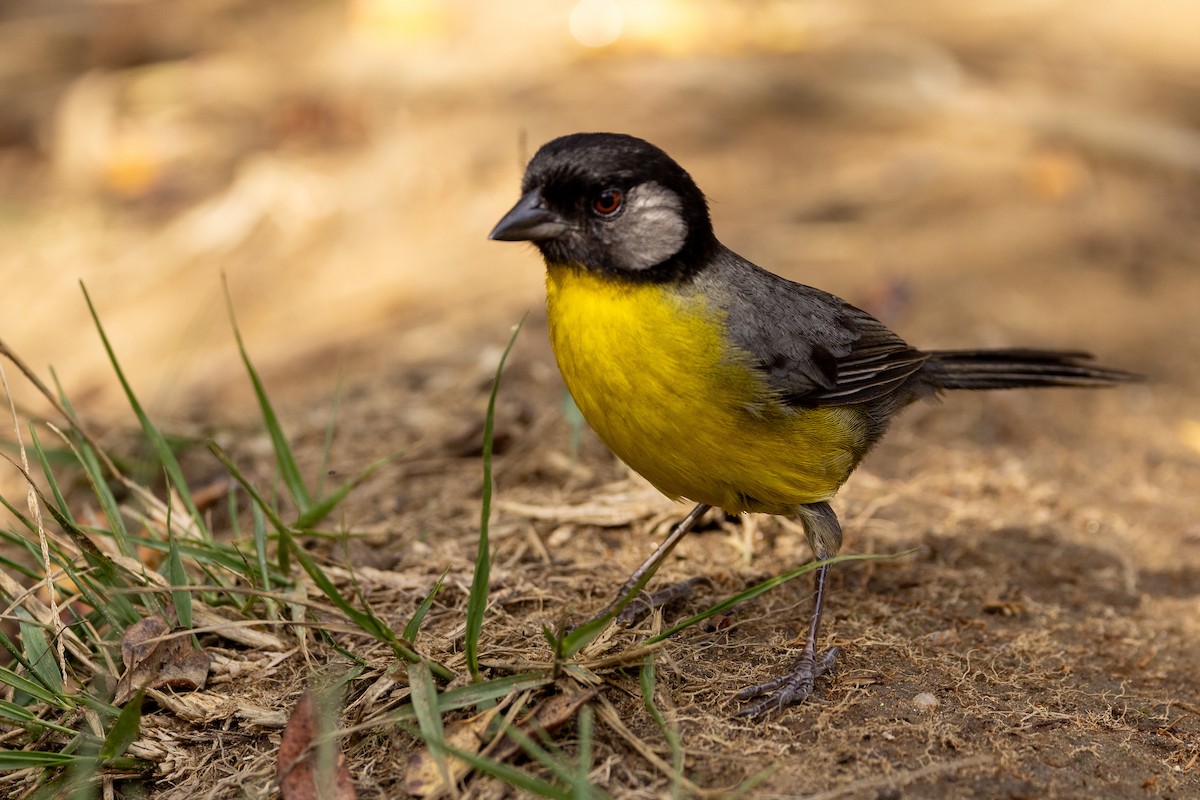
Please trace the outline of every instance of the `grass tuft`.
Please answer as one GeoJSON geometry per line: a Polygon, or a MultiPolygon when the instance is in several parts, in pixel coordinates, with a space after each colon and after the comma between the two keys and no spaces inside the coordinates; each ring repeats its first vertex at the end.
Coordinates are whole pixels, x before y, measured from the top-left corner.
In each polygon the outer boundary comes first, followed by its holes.
{"type": "Polygon", "coordinates": [[[480,527],[475,567],[468,599],[465,635],[465,650],[468,670],[473,681],[480,681],[479,658],[480,636],[488,601],[488,593],[491,562],[489,532],[493,487],[492,467],[495,408],[503,368],[524,322],[524,317],[514,328],[500,359],[492,384],[485,419],[482,456],[483,476],[480,527]]]}
{"type": "Polygon", "coordinates": [[[282,482],[287,488],[292,500],[301,514],[307,511],[311,505],[311,498],[303,479],[292,449],[262,381],[247,352],[236,319],[226,277],[222,273],[222,285],[231,328],[242,361],[252,385],[260,410],[261,417],[270,439],[282,482]]]}
{"type": "MultiPolygon", "coordinates": [[[[127,670],[122,660],[122,637],[132,624],[160,613],[182,630],[185,653],[214,644],[213,635],[232,635],[233,627],[207,624],[188,635],[202,615],[211,620],[217,606],[245,625],[282,624],[280,611],[297,582],[295,565],[328,602],[292,603],[297,638],[314,625],[332,648],[359,666],[349,672],[352,683],[374,659],[357,654],[365,634],[429,680],[451,681],[458,673],[416,651],[410,644],[433,606],[446,574],[422,600],[400,637],[358,592],[354,576],[337,578],[299,543],[300,535],[328,537],[316,529],[360,484],[395,456],[384,457],[325,494],[319,477],[314,492],[305,484],[279,418],[230,313],[234,335],[274,451],[277,483],[287,492],[282,499],[260,490],[222,449],[210,443],[210,449],[233,479],[226,501],[213,506],[228,532],[219,541],[211,534],[212,511],[202,514],[172,446],[180,440],[163,432],[141,406],[85,288],[84,296],[104,349],[140,429],[162,468],[164,498],[128,477],[79,420],[65,392],[51,390],[1,341],[0,354],[16,365],[63,419],[60,423],[28,421],[29,445],[22,443],[22,422],[11,403],[20,459],[4,456],[26,480],[30,510],[25,512],[7,498],[0,498],[12,521],[0,529],[0,600],[16,627],[12,636],[0,629],[0,645],[8,657],[0,665],[0,726],[5,742],[0,759],[6,789],[24,786],[21,797],[93,797],[101,786],[124,780],[133,792],[155,764],[134,755],[144,727],[143,698],[153,694],[158,676],[141,655],[146,680],[119,709],[111,704],[117,677],[127,670]],[[53,452],[45,446],[45,430],[64,446],[53,452]],[[334,621],[334,630],[359,632],[348,639],[323,629],[334,621]],[[294,522],[288,523],[280,501],[295,508],[294,522]],[[67,479],[66,475],[83,475],[84,483],[67,479]]],[[[434,697],[436,714],[545,685],[542,676],[521,675],[434,697]]],[[[332,445],[332,416],[324,455],[332,445]]]]}

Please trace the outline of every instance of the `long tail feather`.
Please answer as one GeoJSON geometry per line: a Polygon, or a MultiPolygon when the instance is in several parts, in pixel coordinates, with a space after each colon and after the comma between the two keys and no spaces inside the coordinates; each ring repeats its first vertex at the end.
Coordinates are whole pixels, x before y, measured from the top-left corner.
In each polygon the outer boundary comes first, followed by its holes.
{"type": "Polygon", "coordinates": [[[1049,351],[1025,349],[931,351],[925,368],[939,387],[947,389],[989,389],[1067,386],[1084,387],[1102,387],[1120,383],[1144,380],[1141,375],[1090,364],[1091,354],[1078,351],[1049,351]]]}

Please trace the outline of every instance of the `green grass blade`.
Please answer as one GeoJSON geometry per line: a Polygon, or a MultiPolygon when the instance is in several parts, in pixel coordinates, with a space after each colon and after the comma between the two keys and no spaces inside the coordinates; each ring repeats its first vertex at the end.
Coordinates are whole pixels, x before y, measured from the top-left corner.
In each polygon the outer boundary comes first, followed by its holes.
{"type": "Polygon", "coordinates": [[[528,774],[517,768],[508,764],[457,748],[444,742],[435,745],[446,754],[468,763],[477,771],[491,775],[505,783],[536,796],[548,798],[552,800],[571,800],[574,796],[571,791],[528,774]]]}
{"type": "MultiPolygon", "coordinates": [[[[6,498],[0,497],[0,503],[26,530],[36,533],[36,526],[22,511],[11,504],[6,498]]],[[[16,532],[12,532],[12,539],[23,544],[28,544],[28,540],[23,536],[16,532]]],[[[17,463],[10,460],[10,463],[17,463]]]]}
{"type": "Polygon", "coordinates": [[[623,596],[623,601],[614,606],[609,612],[598,618],[588,621],[561,637],[556,637],[551,632],[548,636],[559,658],[568,658],[576,653],[602,633],[630,601],[638,596],[645,584],[652,576],[647,574],[640,583],[623,596]]]}
{"type": "MultiPolygon", "coordinates": [[[[167,535],[168,539],[167,575],[170,585],[180,587],[189,585],[189,579],[181,558],[178,538],[173,532],[170,524],[168,511],[167,535]]],[[[179,590],[172,592],[172,599],[179,625],[185,628],[193,628],[192,613],[192,592],[179,590]]]]}
{"type": "MultiPolygon", "coordinates": [[[[342,693],[345,683],[353,679],[355,675],[361,674],[361,670],[353,669],[332,683],[312,691],[316,734],[314,738],[315,750],[312,759],[314,771],[314,782],[317,787],[326,788],[334,786],[339,754],[337,735],[342,693]]],[[[318,790],[318,797],[324,798],[328,794],[318,790]]]]}
{"type": "Polygon", "coordinates": [[[542,629],[543,637],[549,646],[553,654],[556,661],[560,661],[564,659],[563,650],[564,641],[566,637],[558,637],[555,633],[549,626],[543,624],[542,629]]]}
{"type": "Polygon", "coordinates": [[[271,403],[265,387],[246,350],[235,315],[231,296],[226,278],[222,275],[223,288],[231,326],[241,358],[249,376],[260,407],[260,412],[272,444],[281,477],[294,503],[302,514],[308,510],[312,503],[310,495],[305,485],[293,452],[271,403]]]}
{"type": "Polygon", "coordinates": [[[0,718],[7,719],[20,726],[24,727],[29,726],[44,727],[69,736],[75,735],[76,731],[64,726],[40,718],[24,707],[6,700],[0,700],[0,718]]]}
{"type": "Polygon", "coordinates": [[[207,443],[207,447],[241,487],[246,491],[254,505],[265,515],[277,532],[284,534],[290,533],[290,529],[280,516],[236,465],[232,458],[211,438],[207,443]]]}
{"type": "MultiPolygon", "coordinates": [[[[577,766],[569,762],[560,749],[556,747],[547,734],[539,728],[535,730],[554,751],[545,747],[519,727],[506,728],[505,735],[513,739],[528,756],[539,763],[552,773],[557,779],[568,786],[572,786],[573,790],[569,791],[569,796],[575,796],[577,766]]],[[[585,775],[584,786],[590,796],[592,788],[585,775]]]]}
{"type": "Polygon", "coordinates": [[[338,607],[351,621],[365,632],[375,637],[386,641],[389,630],[383,622],[373,615],[361,611],[351,603],[329,578],[307,551],[293,541],[291,545],[294,557],[322,593],[338,607]]]}
{"type": "Polygon", "coordinates": [[[465,652],[468,670],[473,681],[480,681],[480,674],[478,660],[480,635],[488,600],[488,587],[490,575],[490,556],[489,527],[493,487],[492,464],[495,408],[503,368],[524,322],[524,317],[514,328],[507,345],[502,354],[493,380],[486,413],[483,437],[483,477],[480,530],[475,569],[469,594],[466,619],[465,652]]]}
{"type": "MultiPolygon", "coordinates": [[[[478,683],[467,684],[446,691],[438,695],[438,708],[440,713],[492,704],[516,692],[540,689],[553,683],[553,678],[547,673],[521,673],[478,683]]],[[[411,704],[407,704],[379,719],[377,725],[397,724],[415,719],[415,712],[411,704]]]]}
{"type": "Polygon", "coordinates": [[[375,614],[359,610],[343,595],[307,552],[293,540],[289,539],[293,556],[318,587],[351,621],[365,632],[388,644],[398,657],[412,664],[426,664],[441,680],[451,680],[455,677],[453,672],[443,665],[422,656],[395,636],[388,625],[375,614]]]}
{"type": "Polygon", "coordinates": [[[574,800],[588,800],[596,793],[589,777],[590,768],[592,763],[594,713],[590,705],[586,705],[580,710],[577,733],[578,751],[575,761],[576,768],[572,778],[572,793],[574,800]]]}
{"type": "MultiPolygon", "coordinates": [[[[44,573],[38,570],[36,570],[3,555],[0,555],[0,570],[4,570],[12,574],[20,575],[33,580],[44,580],[44,573]]],[[[4,532],[0,534],[0,539],[7,545],[16,545],[10,536],[10,532],[4,532]]]]}
{"type": "Polygon", "coordinates": [[[180,465],[163,434],[154,426],[138,400],[121,367],[86,288],[80,283],[90,313],[101,339],[111,365],[140,424],[147,440],[151,445],[198,529],[206,539],[211,537],[200,513],[194,503],[180,465]]]}
{"type": "Polygon", "coordinates": [[[31,448],[36,455],[43,472],[45,478],[57,505],[65,514],[69,515],[69,506],[60,488],[46,452],[42,446],[38,436],[36,426],[31,423],[28,427],[31,438],[31,448]]]}
{"type": "Polygon", "coordinates": [[[444,751],[445,742],[443,725],[438,707],[437,690],[429,669],[423,664],[415,664],[409,668],[408,674],[411,696],[411,704],[415,713],[422,739],[429,747],[436,764],[443,785],[449,787],[454,785],[444,751]]]}
{"type": "MultiPolygon", "coordinates": [[[[40,724],[40,719],[24,706],[14,702],[0,699],[0,718],[6,719],[16,723],[17,725],[24,726],[30,723],[36,723],[40,724]]],[[[72,730],[67,733],[74,733],[72,730]]]]}
{"type": "MultiPolygon", "coordinates": [[[[811,562],[744,591],[719,603],[700,614],[685,620],[670,629],[647,640],[644,645],[652,645],[725,610],[806,573],[813,571],[823,564],[834,564],[844,561],[898,558],[916,551],[910,550],[896,554],[856,554],[839,556],[820,562],[811,562]]],[[[646,574],[615,603],[605,615],[588,621],[560,637],[546,630],[545,635],[558,659],[568,658],[576,653],[600,635],[626,606],[641,593],[654,573],[646,574]]]]}
{"type": "Polygon", "coordinates": [[[138,737],[140,729],[141,712],[143,699],[143,691],[139,690],[125,705],[118,715],[116,720],[99,749],[99,757],[105,761],[121,756],[138,737]]]}
{"type": "Polygon", "coordinates": [[[569,459],[571,464],[577,464],[582,440],[582,434],[586,427],[586,422],[581,411],[569,391],[564,388],[561,406],[563,416],[568,426],[569,459]]]}
{"type": "MultiPolygon", "coordinates": [[[[82,468],[91,488],[93,494],[107,521],[109,534],[114,540],[121,554],[129,557],[135,556],[135,550],[128,541],[128,532],[117,502],[109,486],[103,469],[92,447],[85,440],[79,439],[70,444],[82,468]]],[[[65,516],[69,514],[68,506],[58,506],[59,513],[65,516]]]]}
{"type": "Polygon", "coordinates": [[[25,655],[22,649],[15,643],[0,629],[0,646],[6,650],[12,658],[14,662],[20,665],[28,672],[32,672],[31,666],[27,663],[25,655]]]}
{"type": "Polygon", "coordinates": [[[875,560],[889,560],[906,556],[918,551],[914,548],[903,552],[892,554],[847,554],[816,562],[810,562],[766,581],[719,602],[702,613],[686,619],[667,630],[647,640],[644,645],[649,646],[667,639],[676,634],[734,606],[752,599],[803,574],[814,571],[824,565],[830,565],[850,561],[875,560]]]}
{"type": "Polygon", "coordinates": [[[656,670],[652,653],[646,657],[640,672],[640,684],[645,707],[665,738],[672,757],[672,773],[671,796],[674,800],[682,796],[683,786],[684,752],[677,728],[669,724],[655,702],[654,697],[656,686],[656,670]]]}
{"type": "Polygon", "coordinates": [[[299,531],[307,531],[321,522],[338,506],[353,489],[375,473],[378,469],[391,461],[398,453],[392,453],[378,460],[369,465],[357,475],[342,484],[329,494],[313,504],[306,510],[301,513],[292,527],[299,531]]]}
{"type": "Polygon", "coordinates": [[[324,496],[324,485],[334,441],[336,430],[336,423],[340,409],[340,404],[343,387],[341,375],[339,374],[338,382],[334,392],[333,403],[325,433],[321,456],[316,477],[315,494],[319,497],[324,496]]]}
{"type": "MultiPolygon", "coordinates": [[[[21,800],[75,800],[76,787],[71,783],[71,776],[67,770],[61,769],[47,770],[43,777],[43,781],[31,793],[27,793],[21,800]]],[[[81,800],[92,800],[92,798],[81,798],[81,800]]]]}
{"type": "MultiPolygon", "coordinates": [[[[440,718],[437,714],[437,701],[429,694],[435,691],[427,672],[424,677],[419,676],[411,682],[413,700],[412,704],[418,720],[420,739],[424,742],[435,759],[445,786],[451,786],[449,767],[445,761],[446,756],[451,756],[468,764],[476,770],[493,776],[510,785],[535,796],[564,800],[573,800],[575,794],[559,786],[537,778],[513,766],[470,751],[459,749],[445,741],[440,718]]],[[[518,729],[510,728],[506,734],[514,736],[523,748],[531,740],[518,729]]]]}
{"type": "Polygon", "coordinates": [[[420,627],[436,596],[439,592],[449,571],[448,567],[442,574],[431,590],[423,599],[421,603],[405,627],[402,635],[405,640],[412,643],[416,642],[420,627]]]}
{"type": "Polygon", "coordinates": [[[545,673],[524,673],[504,677],[478,683],[468,684],[448,690],[439,696],[439,710],[443,713],[453,710],[489,703],[515,692],[541,688],[553,682],[551,677],[545,673]]]}
{"type": "Polygon", "coordinates": [[[237,494],[237,486],[230,484],[226,495],[227,512],[228,516],[227,518],[230,528],[230,538],[234,541],[241,541],[243,537],[241,527],[239,516],[239,508],[237,494]]]}
{"type": "Polygon", "coordinates": [[[17,674],[7,667],[0,665],[0,684],[5,684],[13,688],[17,692],[22,692],[37,701],[42,702],[62,710],[70,710],[74,704],[64,694],[55,692],[46,688],[39,683],[17,674]]]}
{"type": "Polygon", "coordinates": [[[101,570],[77,570],[72,563],[64,561],[60,565],[69,581],[75,585],[86,604],[94,610],[113,630],[122,630],[142,617],[130,599],[122,592],[114,591],[114,588],[126,586],[126,582],[116,577],[115,568],[113,573],[108,573],[101,570]],[[100,576],[100,581],[95,580],[93,576],[100,576]]]}
{"type": "MultiPolygon", "coordinates": [[[[196,542],[176,537],[175,543],[179,550],[181,559],[186,563],[191,563],[202,568],[214,567],[225,570],[247,577],[252,568],[247,566],[246,559],[236,546],[223,544],[216,542],[196,542]]],[[[170,550],[170,540],[164,541],[156,537],[144,536],[132,536],[131,540],[135,545],[168,555],[170,550]]],[[[283,576],[272,573],[274,581],[285,582],[283,576]]]]}
{"type": "Polygon", "coordinates": [[[20,636],[24,657],[38,683],[56,695],[63,695],[63,679],[47,629],[35,621],[25,609],[19,608],[15,611],[19,621],[20,636]]]}
{"type": "MultiPolygon", "coordinates": [[[[272,591],[271,571],[268,560],[268,539],[264,516],[261,509],[256,504],[252,504],[252,529],[259,582],[265,591],[272,591]]],[[[231,491],[231,514],[236,512],[236,494],[231,491]]]]}
{"type": "Polygon", "coordinates": [[[84,757],[70,754],[42,751],[0,750],[0,771],[8,771],[33,768],[44,768],[61,767],[74,763],[84,757]]]}
{"type": "Polygon", "coordinates": [[[638,597],[661,565],[661,562],[652,569],[641,574],[637,581],[620,596],[617,601],[609,606],[603,615],[585,622],[572,630],[560,635],[549,634],[548,638],[558,659],[567,658],[574,655],[600,635],[624,609],[638,597]]]}
{"type": "MultiPolygon", "coordinates": [[[[128,584],[124,577],[127,573],[102,552],[88,537],[86,533],[76,525],[47,499],[21,467],[10,460],[24,475],[47,511],[55,520],[79,550],[91,568],[91,572],[98,576],[109,586],[123,586],[128,584]]],[[[115,608],[111,609],[104,605],[94,606],[114,622],[119,622],[119,618],[112,613],[123,614],[129,612],[128,624],[139,618],[128,602],[118,595],[114,600],[115,608]]],[[[92,581],[90,577],[72,569],[70,561],[64,560],[59,564],[68,574],[68,578],[75,582],[92,581]]],[[[125,626],[118,624],[119,630],[125,626]]]]}
{"type": "Polygon", "coordinates": [[[98,758],[93,753],[77,758],[70,763],[65,771],[67,780],[65,790],[59,795],[70,800],[95,800],[98,788],[100,767],[98,758]]]}
{"type": "MultiPolygon", "coordinates": [[[[38,555],[38,546],[36,542],[31,541],[34,537],[28,536],[29,532],[36,532],[36,526],[31,529],[26,527],[26,533],[15,527],[0,528],[0,542],[14,548],[18,551],[24,551],[34,556],[38,555]]],[[[0,495],[0,507],[17,517],[17,509],[0,495]]],[[[25,527],[25,523],[30,521],[25,518],[20,518],[21,527],[25,527]]],[[[0,547],[0,553],[5,551],[5,547],[0,547]]],[[[51,541],[49,545],[53,548],[55,542],[51,541]]]]}

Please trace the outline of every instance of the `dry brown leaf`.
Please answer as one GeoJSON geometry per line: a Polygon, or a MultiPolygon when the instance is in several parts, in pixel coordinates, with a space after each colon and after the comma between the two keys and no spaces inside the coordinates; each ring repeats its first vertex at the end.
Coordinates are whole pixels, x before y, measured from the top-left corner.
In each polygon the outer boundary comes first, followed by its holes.
{"type": "Polygon", "coordinates": [[[302,696],[295,706],[282,735],[277,764],[277,775],[282,800],[355,800],[357,794],[343,754],[338,751],[333,771],[319,770],[314,743],[318,730],[317,701],[313,692],[309,691],[302,696]]]}
{"type": "Polygon", "coordinates": [[[172,630],[161,613],[140,620],[127,628],[122,638],[121,648],[125,671],[119,680],[113,702],[116,706],[125,703],[140,689],[159,689],[166,688],[191,690],[203,688],[207,679],[210,660],[208,654],[193,647],[188,637],[161,638],[172,630]]]}
{"type": "MultiPolygon", "coordinates": [[[[405,783],[406,791],[417,797],[434,798],[446,794],[452,786],[471,772],[472,766],[463,761],[450,757],[444,760],[448,775],[444,776],[435,755],[428,747],[410,756],[405,783]]],[[[599,689],[574,692],[569,695],[559,694],[545,700],[515,725],[531,738],[541,732],[552,733],[574,718],[580,708],[598,694],[599,689]]],[[[446,743],[459,750],[479,754],[489,745],[488,728],[501,709],[497,706],[473,718],[448,725],[444,737],[446,743]]],[[[492,760],[505,761],[517,755],[521,749],[517,741],[506,734],[487,754],[492,760]]]]}
{"type": "MultiPolygon", "coordinates": [[[[599,694],[599,687],[567,694],[557,694],[540,703],[536,708],[517,723],[517,727],[530,736],[535,736],[540,732],[553,733],[575,717],[581,707],[599,694]]],[[[492,758],[502,761],[512,757],[520,750],[519,744],[511,736],[506,736],[491,753],[492,758]]]]}
{"type": "Polygon", "coordinates": [[[274,652],[285,652],[289,646],[278,636],[268,631],[237,624],[245,619],[234,618],[228,609],[216,610],[199,603],[193,603],[193,621],[196,626],[213,629],[213,632],[225,639],[258,650],[266,650],[274,652]]]}
{"type": "MultiPolygon", "coordinates": [[[[438,759],[428,747],[411,755],[406,772],[405,789],[411,795],[427,798],[438,797],[446,793],[452,785],[470,772],[471,766],[466,762],[450,757],[443,759],[449,776],[444,777],[438,763],[438,759]],[[449,786],[444,778],[449,777],[449,786]]],[[[487,729],[501,709],[497,706],[472,718],[446,726],[444,737],[445,742],[456,749],[472,753],[479,753],[487,742],[487,729]]]]}

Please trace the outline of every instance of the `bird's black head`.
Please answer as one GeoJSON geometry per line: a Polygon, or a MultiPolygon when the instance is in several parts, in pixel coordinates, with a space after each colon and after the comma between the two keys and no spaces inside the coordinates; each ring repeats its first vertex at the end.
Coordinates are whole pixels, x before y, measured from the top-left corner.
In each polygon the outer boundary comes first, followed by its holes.
{"type": "Polygon", "coordinates": [[[549,264],[575,263],[592,270],[636,280],[665,281],[687,276],[702,268],[718,247],[704,197],[687,172],[656,146],[629,135],[605,133],[581,133],[558,138],[542,146],[527,167],[522,186],[523,197],[490,233],[490,239],[534,242],[549,264]]]}

